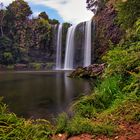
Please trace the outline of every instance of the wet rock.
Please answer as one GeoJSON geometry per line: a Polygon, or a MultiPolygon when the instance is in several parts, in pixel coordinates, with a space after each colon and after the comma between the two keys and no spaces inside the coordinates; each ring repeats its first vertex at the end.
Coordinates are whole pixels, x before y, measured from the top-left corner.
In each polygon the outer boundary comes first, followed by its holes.
{"type": "Polygon", "coordinates": [[[95,78],[101,75],[103,72],[105,68],[105,64],[104,63],[102,64],[93,64],[87,67],[82,68],[84,67],[79,67],[71,73],[69,77],[74,78],[95,78]]]}

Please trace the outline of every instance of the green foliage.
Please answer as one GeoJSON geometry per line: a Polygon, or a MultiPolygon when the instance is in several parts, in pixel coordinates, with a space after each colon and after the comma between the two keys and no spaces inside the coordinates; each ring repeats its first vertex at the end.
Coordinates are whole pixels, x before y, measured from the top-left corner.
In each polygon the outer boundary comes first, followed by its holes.
{"type": "Polygon", "coordinates": [[[49,19],[49,23],[53,25],[59,24],[59,21],[55,19],[49,19]]]}
{"type": "Polygon", "coordinates": [[[140,9],[139,11],[140,7],[140,1],[138,0],[126,0],[125,2],[121,0],[119,0],[118,4],[117,5],[118,16],[117,20],[118,18],[118,23],[122,25],[122,27],[127,28],[125,29],[131,28],[134,24],[140,17],[140,9]]]}
{"type": "Polygon", "coordinates": [[[45,69],[48,70],[52,70],[55,65],[54,63],[46,63],[45,69]]]}
{"type": "Polygon", "coordinates": [[[47,12],[42,12],[39,14],[39,18],[42,18],[46,20],[49,20],[49,16],[45,13],[47,12]]]}
{"type": "Polygon", "coordinates": [[[140,20],[139,18],[136,22],[135,27],[136,25],[135,29],[136,27],[136,33],[139,34],[140,34],[140,20]]]}
{"type": "Polygon", "coordinates": [[[94,124],[90,119],[79,117],[81,116],[77,116],[73,117],[69,122],[68,125],[67,130],[66,132],[70,135],[77,135],[83,133],[88,133],[96,135],[101,134],[108,135],[112,135],[113,133],[114,131],[115,133],[115,127],[112,125],[107,124],[103,124],[97,123],[99,124],[94,124]]]}
{"type": "Polygon", "coordinates": [[[8,112],[6,106],[1,101],[0,103],[0,139],[5,140],[12,140],[10,139],[19,140],[17,139],[24,140],[45,140],[49,139],[49,137],[52,133],[52,127],[50,123],[46,120],[38,120],[34,121],[32,120],[28,120],[26,121],[25,119],[19,118],[14,114],[8,112]]]}
{"type": "Polygon", "coordinates": [[[14,18],[16,18],[18,20],[24,20],[32,14],[32,12],[28,4],[28,3],[23,0],[16,0],[14,1],[7,7],[8,13],[9,14],[14,18]]]}
{"type": "Polygon", "coordinates": [[[0,37],[0,64],[6,64],[4,65],[12,64],[16,62],[18,58],[18,54],[19,52],[17,48],[13,47],[12,46],[12,42],[8,37],[4,36],[2,37],[0,37]]]}
{"type": "Polygon", "coordinates": [[[30,17],[32,13],[31,9],[28,4],[28,3],[23,0],[15,0],[4,9],[0,9],[0,29],[2,36],[1,38],[0,36],[0,63],[6,65],[8,65],[4,58],[4,52],[11,52],[12,55],[14,60],[13,63],[29,63],[32,58],[36,55],[41,58],[40,62],[44,57],[41,56],[46,52],[46,56],[51,55],[53,55],[54,51],[54,48],[52,47],[53,37],[53,26],[51,26],[59,23],[59,21],[54,19],[53,20],[49,19],[48,15],[44,12],[40,13],[38,17],[36,18],[32,18],[30,17]],[[32,56],[32,53],[36,53],[34,54],[32,56]],[[35,52],[34,50],[38,50],[35,52]]]}
{"type": "Polygon", "coordinates": [[[120,85],[120,76],[112,76],[114,77],[109,77],[107,78],[102,82],[97,87],[95,91],[96,92],[89,96],[84,96],[83,98],[78,101],[73,105],[74,111],[84,117],[93,118],[91,117],[96,117],[97,113],[98,113],[109,107],[114,100],[119,96],[121,96],[120,85]]]}
{"type": "MultiPolygon", "coordinates": [[[[118,45],[112,45],[111,49],[107,53],[102,59],[107,63],[107,68],[106,66],[105,72],[100,82],[98,82],[97,86],[91,95],[82,97],[81,99],[74,103],[73,108],[74,112],[74,116],[68,124],[68,133],[73,134],[78,134],[82,133],[87,132],[94,134],[96,132],[103,133],[103,130],[107,131],[111,124],[115,124],[117,125],[119,121],[124,122],[122,121],[129,122],[134,121],[139,122],[140,120],[140,63],[140,21],[134,18],[133,22],[129,22],[128,25],[131,23],[132,28],[127,30],[127,35],[121,41],[118,45]],[[104,128],[102,129],[98,129],[100,124],[104,128]]],[[[122,24],[127,28],[123,20],[122,24]]],[[[130,4],[130,1],[126,1],[130,4]]],[[[133,8],[133,3],[132,6],[133,8]]],[[[137,11],[138,13],[138,8],[137,11]]],[[[118,13],[121,14],[123,13],[118,13]]]]}
{"type": "Polygon", "coordinates": [[[13,63],[13,57],[11,53],[12,52],[4,52],[3,57],[4,55],[4,61],[8,64],[9,64],[13,63]]]}
{"type": "Polygon", "coordinates": [[[106,74],[112,75],[114,73],[121,74],[119,73],[123,74],[129,72],[127,71],[131,71],[137,69],[137,68],[140,64],[140,43],[139,41],[137,42],[126,42],[122,45],[119,45],[112,50],[108,52],[106,56],[103,57],[103,58],[106,62],[107,60],[108,66],[106,70],[106,74]]]}
{"type": "Polygon", "coordinates": [[[30,67],[36,70],[41,70],[42,64],[43,63],[32,63],[31,62],[30,67]]]}
{"type": "Polygon", "coordinates": [[[0,37],[0,48],[6,48],[10,47],[12,42],[8,37],[4,36],[2,37],[0,37]]]}
{"type": "Polygon", "coordinates": [[[38,40],[37,40],[40,45],[39,44],[39,48],[43,49],[47,48],[45,47],[48,46],[50,42],[51,38],[51,33],[50,32],[51,28],[48,22],[48,20],[42,19],[38,19],[37,21],[37,25],[35,29],[37,32],[38,34],[39,32],[39,35],[38,40]]]}
{"type": "Polygon", "coordinates": [[[65,133],[65,132],[67,128],[68,121],[68,117],[66,113],[63,113],[59,115],[56,120],[56,133],[65,133]]]}
{"type": "Polygon", "coordinates": [[[78,115],[74,116],[72,119],[68,119],[68,116],[64,113],[60,115],[59,116],[57,120],[56,134],[57,133],[62,133],[66,132],[69,136],[72,135],[77,135],[82,133],[99,134],[103,134],[112,135],[115,130],[115,126],[114,126],[110,124],[94,124],[90,119],[84,118],[78,115]]]}

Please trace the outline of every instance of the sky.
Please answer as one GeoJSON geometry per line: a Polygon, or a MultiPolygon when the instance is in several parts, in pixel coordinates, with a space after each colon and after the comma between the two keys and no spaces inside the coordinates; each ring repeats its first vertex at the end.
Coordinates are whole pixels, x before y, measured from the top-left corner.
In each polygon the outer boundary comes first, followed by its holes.
{"type": "MultiPolygon", "coordinates": [[[[51,19],[56,19],[60,21],[61,23],[64,22],[69,22],[75,24],[85,21],[90,20],[92,18],[93,14],[92,12],[87,10],[86,7],[86,0],[26,0],[24,1],[28,2],[33,12],[33,16],[37,16],[39,13],[44,11],[48,14],[51,19]]],[[[3,2],[5,6],[6,6],[14,0],[0,0],[0,2],[3,2]]]]}

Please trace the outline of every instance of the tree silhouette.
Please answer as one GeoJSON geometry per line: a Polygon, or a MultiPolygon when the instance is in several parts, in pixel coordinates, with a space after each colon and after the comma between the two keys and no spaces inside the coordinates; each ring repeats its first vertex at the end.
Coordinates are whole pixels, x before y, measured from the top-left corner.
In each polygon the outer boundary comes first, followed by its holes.
{"type": "Polygon", "coordinates": [[[95,14],[97,13],[99,9],[101,9],[105,2],[105,0],[86,0],[87,5],[87,9],[90,10],[95,14]]]}
{"type": "Polygon", "coordinates": [[[0,3],[0,28],[1,36],[3,37],[4,36],[3,29],[3,23],[5,15],[5,12],[3,3],[0,3]]]}

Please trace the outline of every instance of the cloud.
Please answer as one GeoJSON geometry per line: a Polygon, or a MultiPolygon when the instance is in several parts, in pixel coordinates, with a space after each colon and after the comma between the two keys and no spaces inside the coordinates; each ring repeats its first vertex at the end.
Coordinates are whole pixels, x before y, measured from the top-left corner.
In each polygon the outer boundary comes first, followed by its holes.
{"type": "MultiPolygon", "coordinates": [[[[93,13],[87,10],[86,7],[86,0],[27,0],[26,1],[31,3],[29,4],[40,5],[41,5],[49,7],[55,9],[58,13],[63,19],[65,22],[78,23],[83,21],[90,20],[92,18],[93,14],[93,13]]],[[[10,0],[2,0],[5,4],[5,2],[8,3],[12,1],[10,0]]]]}
{"type": "Polygon", "coordinates": [[[0,4],[1,2],[4,3],[5,7],[6,6],[13,1],[15,0],[0,0],[0,4]]]}

